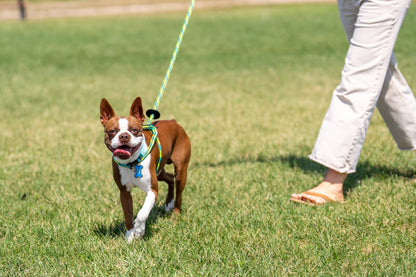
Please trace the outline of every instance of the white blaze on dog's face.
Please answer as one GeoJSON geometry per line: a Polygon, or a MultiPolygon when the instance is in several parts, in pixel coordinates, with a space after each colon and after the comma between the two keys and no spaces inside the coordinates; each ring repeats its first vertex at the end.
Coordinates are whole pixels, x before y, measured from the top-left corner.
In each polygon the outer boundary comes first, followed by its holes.
{"type": "Polygon", "coordinates": [[[123,117],[115,120],[115,124],[107,124],[105,130],[105,139],[107,146],[112,152],[114,157],[124,160],[129,159],[140,147],[143,140],[142,126],[138,123],[136,119],[132,118],[128,119],[123,117]]]}
{"type": "Polygon", "coordinates": [[[139,149],[144,138],[142,130],[142,126],[144,119],[144,117],[140,98],[136,98],[132,105],[129,117],[117,117],[109,103],[104,99],[102,100],[100,108],[101,112],[100,118],[104,128],[105,138],[104,142],[115,158],[124,162],[129,162],[130,158],[137,159],[138,154],[136,154],[137,150],[139,149]]]}

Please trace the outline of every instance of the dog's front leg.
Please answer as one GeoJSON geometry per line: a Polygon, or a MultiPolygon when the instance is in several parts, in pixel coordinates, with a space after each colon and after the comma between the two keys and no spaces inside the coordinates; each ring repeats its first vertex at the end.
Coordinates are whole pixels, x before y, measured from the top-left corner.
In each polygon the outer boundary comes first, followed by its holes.
{"type": "Polygon", "coordinates": [[[150,212],[154,206],[157,197],[155,192],[151,190],[149,190],[146,195],[144,203],[142,207],[138,213],[136,218],[134,222],[134,237],[137,238],[142,238],[145,232],[145,227],[146,221],[150,213],[150,212]]]}
{"type": "Polygon", "coordinates": [[[126,229],[127,229],[126,236],[129,241],[134,238],[131,235],[134,229],[133,228],[133,204],[132,197],[130,191],[129,191],[125,189],[121,189],[120,192],[120,199],[125,219],[126,229]]]}

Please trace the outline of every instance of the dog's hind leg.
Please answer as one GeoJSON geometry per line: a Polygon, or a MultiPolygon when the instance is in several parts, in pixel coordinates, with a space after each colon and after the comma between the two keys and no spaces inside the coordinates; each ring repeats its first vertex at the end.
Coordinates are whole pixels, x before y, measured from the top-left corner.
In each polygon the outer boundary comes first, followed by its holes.
{"type": "Polygon", "coordinates": [[[184,164],[180,164],[183,166],[176,166],[175,164],[175,169],[176,189],[176,195],[174,204],[173,213],[178,214],[181,212],[182,197],[182,193],[185,187],[186,182],[187,178],[187,171],[188,163],[184,164]]]}
{"type": "Polygon", "coordinates": [[[176,190],[176,195],[174,204],[173,213],[178,214],[181,212],[182,197],[182,193],[185,187],[187,179],[187,171],[190,159],[191,153],[191,146],[189,138],[183,129],[180,129],[178,136],[171,155],[171,160],[174,165],[175,172],[176,190]]]}
{"type": "Polygon", "coordinates": [[[170,212],[173,210],[174,206],[174,175],[165,171],[165,169],[162,169],[159,174],[158,176],[158,180],[166,182],[168,185],[168,191],[165,203],[165,210],[166,212],[170,212]]]}

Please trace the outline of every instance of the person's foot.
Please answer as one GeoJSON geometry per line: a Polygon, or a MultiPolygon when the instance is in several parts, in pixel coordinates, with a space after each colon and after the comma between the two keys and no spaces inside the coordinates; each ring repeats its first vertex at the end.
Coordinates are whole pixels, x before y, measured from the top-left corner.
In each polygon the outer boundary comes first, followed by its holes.
{"type": "Polygon", "coordinates": [[[321,205],[330,202],[342,202],[344,199],[342,191],[342,187],[339,191],[339,186],[331,184],[327,182],[323,182],[316,187],[312,189],[299,194],[292,194],[290,200],[290,201],[299,203],[303,203],[313,205],[321,205]]]}
{"type": "Polygon", "coordinates": [[[306,204],[313,205],[321,205],[330,202],[340,202],[344,201],[343,190],[343,183],[347,175],[347,174],[337,172],[330,169],[327,173],[323,181],[317,186],[312,189],[299,194],[292,194],[290,200],[293,202],[306,204]]]}

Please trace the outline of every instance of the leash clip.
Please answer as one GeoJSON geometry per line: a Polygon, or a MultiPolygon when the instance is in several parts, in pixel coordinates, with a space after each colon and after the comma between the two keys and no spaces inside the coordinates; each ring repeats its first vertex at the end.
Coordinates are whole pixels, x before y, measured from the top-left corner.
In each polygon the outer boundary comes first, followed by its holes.
{"type": "Polygon", "coordinates": [[[153,119],[159,119],[160,117],[160,112],[158,110],[152,109],[148,109],[146,112],[146,116],[150,118],[151,118],[152,114],[153,115],[153,119]]]}

